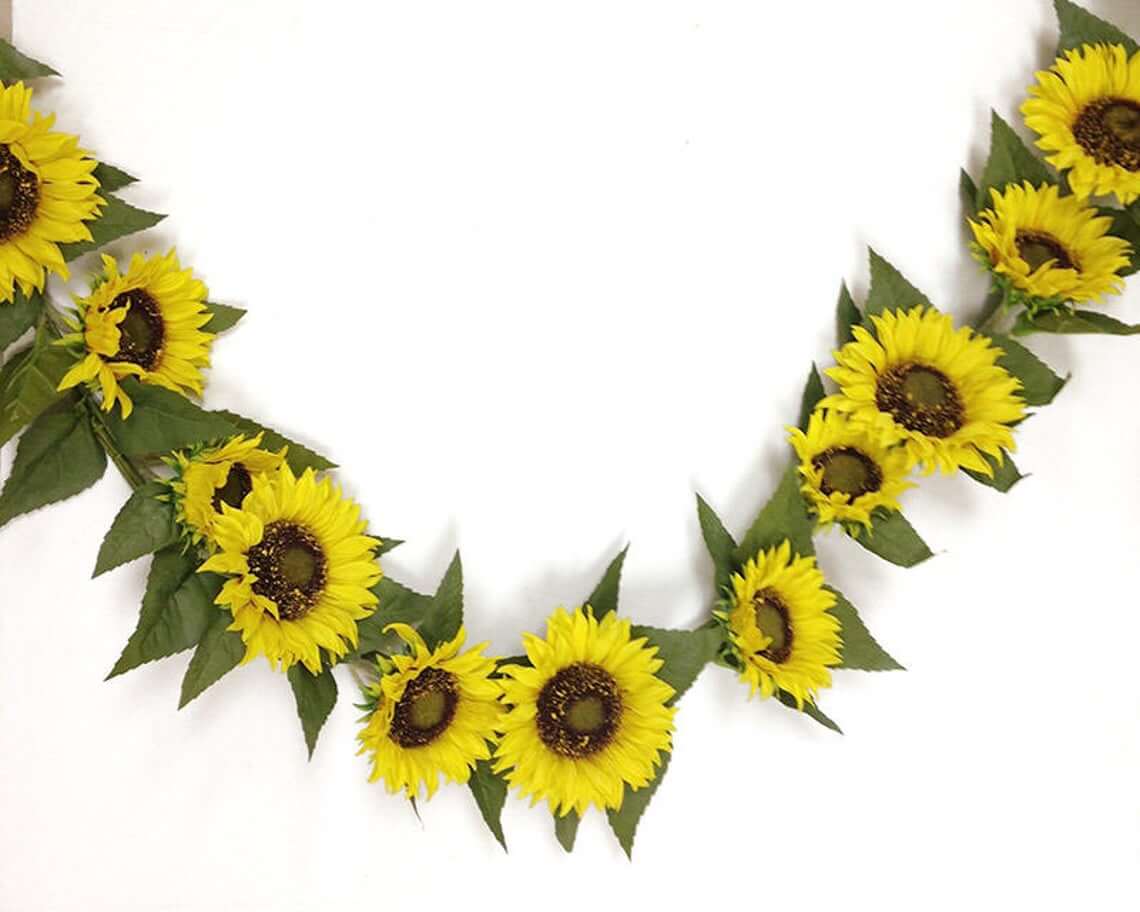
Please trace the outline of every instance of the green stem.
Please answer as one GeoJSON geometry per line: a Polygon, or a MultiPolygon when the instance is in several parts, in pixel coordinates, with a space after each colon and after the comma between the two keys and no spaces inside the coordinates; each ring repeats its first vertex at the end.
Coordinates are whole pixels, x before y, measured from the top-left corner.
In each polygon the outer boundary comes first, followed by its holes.
{"type": "Polygon", "coordinates": [[[1005,303],[1005,296],[1002,290],[996,288],[991,290],[975,323],[977,331],[983,334],[991,334],[995,328],[995,324],[1005,317],[1006,312],[1005,303]]]}
{"type": "Polygon", "coordinates": [[[133,490],[137,490],[155,478],[144,466],[136,465],[132,459],[122,452],[110,431],[97,404],[91,398],[89,392],[83,391],[83,402],[88,412],[94,434],[117,469],[133,490]]]}

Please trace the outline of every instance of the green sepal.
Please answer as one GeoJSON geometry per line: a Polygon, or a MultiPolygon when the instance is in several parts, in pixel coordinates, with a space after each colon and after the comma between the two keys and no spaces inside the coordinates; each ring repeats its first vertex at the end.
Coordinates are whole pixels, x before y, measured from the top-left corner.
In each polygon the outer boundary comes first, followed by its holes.
{"type": "Polygon", "coordinates": [[[664,664],[654,675],[674,688],[675,692],[668,705],[673,706],[691,686],[706,666],[715,659],[724,641],[721,627],[714,625],[703,626],[695,630],[670,630],[641,625],[632,625],[631,634],[634,638],[645,637],[651,646],[657,647],[657,656],[664,664]]]}
{"type": "Polygon", "coordinates": [[[837,601],[831,612],[840,621],[842,645],[841,649],[842,659],[839,668],[865,671],[879,671],[906,670],[882,648],[870,633],[855,608],[839,590],[830,589],[837,601]]]}
{"type": "Polygon", "coordinates": [[[220,334],[232,328],[246,315],[246,310],[237,307],[211,302],[207,302],[205,306],[211,317],[210,321],[202,327],[203,331],[214,334],[220,334]]]}
{"type": "Polygon", "coordinates": [[[11,471],[0,495],[0,528],[16,517],[64,500],[83,492],[102,478],[106,468],[107,456],[94,435],[86,413],[75,405],[50,411],[37,418],[20,440],[11,471]]]}
{"type": "Polygon", "coordinates": [[[0,39],[0,81],[7,84],[30,79],[61,75],[57,71],[42,62],[35,60],[23,54],[7,41],[0,39]]]}
{"type": "Polygon", "coordinates": [[[207,689],[239,665],[244,657],[246,649],[239,633],[228,629],[234,620],[230,612],[215,608],[215,613],[190,662],[183,679],[178,708],[182,709],[207,689]]]}
{"type": "Polygon", "coordinates": [[[573,851],[580,822],[580,818],[576,811],[571,810],[565,816],[554,816],[555,835],[560,845],[568,853],[573,851]]]}
{"type": "Polygon", "coordinates": [[[698,517],[703,538],[714,566],[715,590],[719,594],[727,587],[736,568],[736,554],[737,544],[718,516],[699,494],[697,496],[698,517]]]}
{"type": "Polygon", "coordinates": [[[794,696],[782,690],[778,690],[775,695],[778,701],[786,707],[807,716],[826,728],[842,736],[842,730],[839,725],[822,712],[817,705],[809,701],[805,701],[802,710],[798,705],[794,696]]]}
{"type": "Polygon", "coordinates": [[[442,644],[454,639],[463,623],[463,579],[461,558],[457,550],[447,569],[434,596],[422,624],[419,628],[419,632],[424,639],[429,649],[433,650],[442,644]]]}
{"type": "Polygon", "coordinates": [[[45,300],[41,293],[26,294],[17,288],[11,301],[0,303],[0,354],[36,324],[44,308],[45,300]]]}
{"type": "Polygon", "coordinates": [[[1002,357],[998,359],[997,364],[1019,380],[1022,384],[1021,396],[1029,406],[1044,406],[1051,403],[1068,382],[1069,377],[1061,378],[1031,351],[1007,336],[996,335],[991,337],[994,344],[1004,351],[1002,357]]]}
{"type": "Polygon", "coordinates": [[[810,556],[815,554],[812,538],[813,523],[801,492],[801,483],[798,465],[792,462],[784,472],[773,496],[761,511],[735,552],[734,563],[738,568],[754,557],[761,551],[772,548],[786,540],[790,541],[793,549],[799,556],[810,556]]]}
{"type": "Polygon", "coordinates": [[[1007,493],[1027,476],[1021,474],[1010,455],[1006,452],[1000,465],[995,458],[987,454],[981,454],[993,471],[993,475],[989,476],[971,469],[963,469],[965,474],[982,485],[993,488],[1002,493],[1007,493]]]}
{"type": "Polygon", "coordinates": [[[839,293],[836,316],[837,342],[840,347],[855,340],[854,328],[863,324],[863,317],[848,288],[847,283],[843,282],[839,293]]]}
{"type": "Polygon", "coordinates": [[[817,366],[813,363],[807,379],[801,399],[801,406],[798,426],[800,430],[806,432],[810,418],[819,403],[825,396],[825,390],[817,366]]]}
{"type": "Polygon", "coordinates": [[[314,676],[302,663],[297,663],[289,668],[287,675],[294,697],[298,716],[300,720],[309,758],[313,755],[320,732],[336,703],[338,695],[337,685],[331,669],[323,666],[320,674],[314,676]]]}
{"type": "Polygon", "coordinates": [[[1092,311],[1072,310],[1057,310],[1039,314],[1035,318],[1024,313],[1020,314],[1013,330],[1014,336],[1023,336],[1038,332],[1058,334],[1095,334],[1125,336],[1140,334],[1140,324],[1128,324],[1107,315],[1092,311]]]}
{"type": "Polygon", "coordinates": [[[483,760],[478,760],[468,781],[468,785],[485,823],[504,851],[508,850],[502,826],[501,817],[508,791],[508,784],[504,779],[493,772],[490,762],[483,760]]]}
{"type": "Polygon", "coordinates": [[[92,240],[61,244],[59,248],[65,261],[69,262],[87,253],[97,250],[110,243],[121,238],[153,227],[165,218],[165,215],[151,212],[137,208],[110,194],[103,194],[106,204],[98,218],[86,224],[92,235],[92,240]]]}
{"type": "Polygon", "coordinates": [[[113,193],[125,187],[137,182],[137,178],[123,170],[103,162],[99,162],[95,167],[93,175],[99,182],[100,190],[105,193],[113,193]]]}
{"type": "Polygon", "coordinates": [[[881,558],[900,567],[911,568],[931,558],[934,554],[900,511],[876,510],[872,515],[871,529],[860,529],[850,536],[862,547],[881,558]]]}
{"type": "Polygon", "coordinates": [[[405,623],[418,630],[423,626],[433,603],[433,598],[415,591],[386,576],[373,587],[372,592],[379,598],[379,604],[373,613],[359,622],[357,626],[359,638],[357,647],[349,656],[365,656],[373,653],[390,654],[401,649],[402,641],[393,634],[383,632],[385,627],[393,623],[405,623]]]}
{"type": "Polygon", "coordinates": [[[911,284],[904,275],[872,249],[868,250],[871,261],[871,289],[867,293],[867,303],[863,309],[867,316],[878,316],[892,310],[907,311],[917,307],[933,307],[929,298],[911,284]]]}
{"type": "Polygon", "coordinates": [[[222,586],[222,578],[214,574],[197,574],[200,556],[177,547],[169,547],[154,555],[149,572],[138,623],[115,665],[107,676],[108,680],[146,663],[170,656],[197,645],[205,635],[211,622],[219,612],[214,602],[222,586]]]}
{"type": "Polygon", "coordinates": [[[72,353],[61,347],[53,345],[48,330],[41,324],[34,342],[29,348],[16,353],[0,375],[0,446],[8,442],[40,415],[61,401],[69,394],[58,391],[59,384],[76,359],[72,353]]]}
{"type": "Polygon", "coordinates": [[[991,146],[989,156],[978,188],[976,205],[977,211],[991,207],[991,190],[1003,191],[1007,186],[1028,181],[1035,187],[1045,184],[1056,185],[1058,181],[1054,175],[1001,116],[995,110],[991,115],[991,146]]]}
{"type": "Polygon", "coordinates": [[[293,472],[299,476],[307,469],[311,468],[317,471],[324,471],[336,468],[336,464],[319,454],[287,437],[248,418],[226,410],[221,410],[215,413],[225,419],[233,425],[237,432],[249,436],[254,436],[260,433],[264,435],[262,445],[264,449],[275,452],[284,447],[288,448],[286,460],[293,472]]]}
{"type": "Polygon", "coordinates": [[[1119,44],[1124,46],[1129,56],[1135,54],[1140,48],[1134,40],[1119,28],[1092,14],[1080,6],[1067,0],[1054,0],[1060,27],[1060,39],[1057,56],[1063,55],[1065,51],[1078,48],[1085,44],[1119,44]]]}
{"type": "Polygon", "coordinates": [[[179,542],[180,534],[175,518],[175,509],[169,498],[169,487],[159,482],[149,482],[142,487],[134,491],[117,515],[101,546],[93,573],[95,577],[146,555],[152,554],[179,542]]]}
{"type": "Polygon", "coordinates": [[[122,451],[129,456],[143,456],[161,454],[228,437],[235,433],[234,425],[220,413],[206,411],[178,393],[153,385],[140,383],[132,378],[121,382],[122,389],[131,398],[134,408],[129,418],[124,421],[118,408],[106,415],[105,422],[122,451]]]}
{"type": "Polygon", "coordinates": [[[593,609],[594,616],[599,619],[612,612],[616,612],[618,607],[622,571],[629,548],[628,544],[609,564],[601,579],[588,598],[585,603],[593,609]]]}
{"type": "Polygon", "coordinates": [[[633,845],[638,825],[667,771],[671,757],[671,753],[664,753],[652,781],[635,791],[626,785],[620,810],[607,810],[607,816],[610,826],[627,857],[632,859],[633,845]]]}

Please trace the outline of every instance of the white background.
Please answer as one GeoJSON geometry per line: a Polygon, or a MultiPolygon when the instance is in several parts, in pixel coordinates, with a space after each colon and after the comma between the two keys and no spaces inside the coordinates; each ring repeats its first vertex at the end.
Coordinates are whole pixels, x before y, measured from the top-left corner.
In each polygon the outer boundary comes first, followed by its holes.
{"type": "MultiPolygon", "coordinates": [[[[968,315],[982,299],[985,283],[965,254],[956,189],[960,164],[980,170],[991,104],[1012,118],[1034,71],[1056,40],[1047,0],[865,0],[786,4],[667,2],[306,3],[301,0],[16,0],[16,42],[68,76],[39,97],[99,155],[144,179],[128,197],[172,216],[142,243],[158,251],[175,242],[219,300],[251,308],[242,329],[218,344],[207,402],[253,414],[331,452],[379,532],[409,540],[384,563],[393,577],[430,590],[457,546],[465,556],[469,633],[509,655],[556,604],[581,600],[620,545],[632,541],[622,610],[656,625],[689,625],[701,618],[711,585],[692,506],[699,489],[739,533],[770,490],[809,361],[828,357],[839,280],[866,293],[865,245],[871,242],[947,310],[968,315]]],[[[1034,475],[1007,498],[960,479],[930,481],[906,507],[939,555],[917,571],[895,571],[834,536],[820,546],[826,571],[910,672],[877,676],[840,671],[821,705],[847,729],[842,739],[771,703],[751,702],[730,674],[710,669],[682,704],[673,766],[644,820],[630,865],[597,814],[584,821],[574,856],[561,853],[545,811],[512,799],[505,811],[509,856],[490,839],[465,788],[447,788],[416,817],[365,777],[348,677],[312,764],[307,762],[288,686],[260,663],[242,668],[181,713],[174,712],[185,655],[101,683],[134,625],[145,567],[87,580],[101,536],[127,492],[111,473],[95,491],[0,531],[0,910],[324,910],[332,908],[680,908],[697,903],[746,908],[1135,908],[1140,822],[1140,687],[1136,675],[1140,431],[1135,340],[1060,337],[1033,343],[1072,382],[1058,403],[1023,428],[1019,464],[1034,475]]],[[[1140,34],[1134,3],[1093,1],[1095,10],[1140,34]]],[[[1111,312],[1140,321],[1135,287],[1111,312]]]]}

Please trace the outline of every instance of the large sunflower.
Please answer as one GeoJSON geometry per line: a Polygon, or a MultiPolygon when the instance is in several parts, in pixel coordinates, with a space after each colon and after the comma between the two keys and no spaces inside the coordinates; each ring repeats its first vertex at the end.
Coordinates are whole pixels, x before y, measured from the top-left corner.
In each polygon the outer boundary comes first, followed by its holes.
{"type": "Polygon", "coordinates": [[[824,579],[813,558],[793,555],[790,543],[786,541],[776,547],[760,552],[732,577],[732,593],[729,605],[716,616],[727,628],[728,638],[740,667],[741,680],[747,682],[753,695],[758,691],[766,698],[781,690],[793,696],[802,710],[804,702],[814,702],[816,691],[831,685],[830,669],[841,661],[841,625],[830,611],[836,602],[835,594],[824,587],[824,579]]]}
{"type": "Polygon", "coordinates": [[[252,478],[251,490],[237,510],[223,503],[221,516],[214,520],[213,533],[218,550],[199,570],[230,575],[216,601],[230,610],[235,618],[229,629],[240,632],[246,647],[245,663],[263,654],[273,666],[286,670],[299,661],[315,674],[321,671],[323,649],[331,665],[358,642],[357,622],[371,614],[378,600],[370,590],[383,575],[374,552],[381,542],[366,535],[359,507],[341,494],[328,478],[319,480],[310,468],[298,480],[285,463],[276,473],[252,478]]]}
{"type": "Polygon", "coordinates": [[[223,504],[240,509],[245,498],[252,490],[253,479],[260,475],[276,471],[284,463],[286,448],[275,454],[262,449],[263,433],[251,438],[236,436],[219,445],[173,454],[167,461],[175,473],[170,482],[177,519],[194,543],[204,540],[213,546],[213,529],[215,521],[221,518],[223,504]]]}
{"type": "Polygon", "coordinates": [[[1098,44],[1070,50],[1048,70],[1037,73],[1037,81],[1021,109],[1027,125],[1039,135],[1037,145],[1048,153],[1047,159],[1060,171],[1068,171],[1069,184],[1079,197],[1115,194],[1125,206],[1140,198],[1140,54],[1129,57],[1123,46],[1098,44]]]}
{"type": "Polygon", "coordinates": [[[880,438],[867,427],[834,412],[818,410],[811,415],[806,433],[797,428],[789,428],[789,439],[800,461],[801,489],[822,527],[838,522],[858,530],[858,524],[869,527],[876,509],[896,511],[900,509],[898,497],[913,484],[906,479],[910,468],[903,448],[885,446],[880,438]]]}
{"type": "Polygon", "coordinates": [[[440,774],[451,782],[466,783],[477,761],[491,759],[490,744],[502,716],[499,683],[493,679],[495,660],[481,654],[487,643],[460,654],[466,635],[461,628],[456,638],[432,651],[414,629],[402,623],[387,626],[409,645],[412,655],[398,655],[380,663],[381,678],[365,691],[369,709],[367,723],[357,738],[362,743],[358,753],[371,752],[372,766],[370,781],[383,780],[390,794],[401,790],[414,799],[423,787],[429,800],[438,788],[440,774]]]}
{"type": "Polygon", "coordinates": [[[994,474],[985,454],[1002,463],[1005,451],[1015,450],[1011,426],[1024,416],[1024,403],[1018,395],[1021,383],[996,363],[1003,353],[990,340],[965,327],[955,330],[951,318],[935,310],[918,307],[904,313],[890,312],[871,317],[874,335],[861,326],[854,329],[855,339],[836,353],[837,365],[826,373],[840,385],[840,392],[821,401],[821,406],[850,416],[887,444],[904,443],[911,465],[922,464],[928,474],[937,469],[949,473],[963,467],[989,476],[994,474]]]}
{"type": "Polygon", "coordinates": [[[548,620],[546,638],[524,633],[525,652],[533,667],[503,665],[504,701],[511,707],[502,724],[495,769],[533,803],[545,799],[554,815],[563,816],[575,810],[580,816],[592,803],[601,809],[619,809],[627,786],[637,790],[652,781],[663,751],[670,751],[675,709],[667,705],[675,693],[672,687],[654,675],[664,664],[644,637],[632,639],[630,620],[619,620],[612,611],[598,621],[589,606],[570,612],[560,608],[548,620]]]}
{"type": "Polygon", "coordinates": [[[205,381],[200,369],[209,365],[209,354],[215,335],[202,330],[212,317],[205,305],[207,287],[187,269],[183,270],[173,249],[165,255],[146,258],[141,254],[135,254],[125,275],[120,274],[116,260],[104,254],[105,274],[88,297],[77,299],[80,319],[71,323],[76,332],[61,341],[83,345],[89,354],[63,377],[59,389],[66,389],[88,381],[98,381],[103,394],[103,407],[109,412],[118,401],[126,418],[134,407],[118,381],[136,376],[141,382],[158,385],[184,395],[191,393],[200,396],[205,381]]]}
{"type": "Polygon", "coordinates": [[[11,300],[17,283],[24,294],[43,289],[48,270],[67,278],[69,274],[59,244],[92,240],[86,222],[98,218],[104,201],[97,195],[99,183],[93,173],[97,163],[79,146],[77,137],[53,131],[54,115],[45,116],[31,110],[32,90],[19,82],[6,87],[0,82],[0,301],[11,300]]]}
{"type": "Polygon", "coordinates": [[[1129,265],[1131,246],[1128,242],[1108,234],[1113,222],[1075,196],[1061,196],[1058,187],[1048,185],[1036,188],[1027,182],[1023,185],[1011,185],[1002,192],[991,190],[993,205],[969,223],[976,241],[974,248],[977,257],[1001,282],[1028,297],[1058,303],[1095,301],[1122,290],[1123,281],[1118,272],[1129,265]]]}

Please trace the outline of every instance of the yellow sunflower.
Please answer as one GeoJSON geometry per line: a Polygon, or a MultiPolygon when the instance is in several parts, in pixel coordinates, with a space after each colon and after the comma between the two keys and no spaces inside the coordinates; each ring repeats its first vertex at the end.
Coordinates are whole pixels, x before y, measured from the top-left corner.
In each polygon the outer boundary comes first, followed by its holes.
{"type": "Polygon", "coordinates": [[[1037,145],[1048,154],[1046,159],[1060,171],[1068,171],[1068,183],[1079,197],[1115,194],[1125,206],[1140,198],[1140,54],[1129,57],[1123,46],[1098,44],[1070,50],[1048,70],[1037,73],[1037,82],[1021,109],[1027,125],[1039,135],[1037,145]]]}
{"type": "Polygon", "coordinates": [[[955,330],[950,317],[935,310],[918,307],[905,313],[889,312],[871,318],[875,331],[874,335],[861,326],[854,329],[855,339],[836,353],[837,366],[825,372],[840,385],[840,392],[821,401],[820,406],[848,415],[888,445],[904,444],[910,465],[922,464],[928,475],[937,469],[949,473],[963,467],[992,477],[993,471],[984,454],[1002,463],[1005,451],[1015,450],[1011,426],[1025,415],[1020,382],[996,363],[1003,353],[990,340],[965,327],[955,330]]]}
{"type": "Polygon", "coordinates": [[[286,670],[299,661],[314,674],[321,672],[323,649],[332,665],[358,642],[357,622],[373,613],[378,598],[370,591],[383,575],[374,552],[381,542],[366,535],[359,508],[327,479],[319,480],[310,468],[298,480],[285,463],[275,474],[253,477],[251,490],[237,510],[223,503],[221,516],[213,521],[213,537],[219,550],[199,570],[229,575],[216,601],[230,610],[235,618],[229,629],[240,632],[246,647],[245,663],[263,654],[273,667],[286,670]]]}
{"type": "Polygon", "coordinates": [[[178,522],[186,529],[194,543],[204,540],[213,546],[213,524],[221,517],[222,504],[239,509],[245,498],[252,490],[253,478],[276,471],[284,463],[286,448],[275,454],[262,449],[263,433],[253,437],[235,436],[219,446],[208,447],[195,451],[175,453],[168,461],[175,474],[170,483],[178,522]]]}
{"type": "Polygon", "coordinates": [[[99,184],[93,173],[97,163],[79,146],[77,137],[53,131],[54,115],[45,116],[31,110],[32,90],[19,82],[7,87],[0,82],[0,300],[11,300],[17,283],[24,294],[43,290],[48,270],[67,279],[69,272],[58,244],[92,240],[91,232],[85,223],[98,217],[104,201],[97,195],[99,184]]]}
{"type": "Polygon", "coordinates": [[[830,668],[841,662],[841,625],[829,611],[836,603],[836,596],[824,586],[824,579],[813,558],[793,555],[790,543],[786,541],[776,547],[760,552],[732,577],[731,607],[716,614],[727,627],[729,641],[740,664],[740,679],[748,683],[753,696],[758,690],[765,699],[780,690],[793,696],[802,710],[805,701],[814,703],[816,691],[831,685],[830,668]]]}
{"type": "Polygon", "coordinates": [[[383,780],[390,794],[403,790],[409,799],[417,797],[422,785],[429,800],[438,788],[440,774],[451,782],[466,783],[477,761],[491,759],[490,743],[502,717],[500,684],[491,677],[495,670],[495,660],[481,654],[487,643],[459,654],[466,638],[462,628],[453,640],[431,651],[413,627],[393,623],[384,629],[396,632],[410,647],[412,655],[398,655],[380,662],[381,679],[365,691],[371,708],[358,739],[362,744],[358,754],[371,753],[372,765],[370,781],[383,780]]]}
{"type": "Polygon", "coordinates": [[[880,438],[864,426],[834,412],[818,410],[811,415],[806,433],[797,428],[789,428],[789,439],[800,461],[801,490],[816,514],[820,526],[834,523],[871,525],[873,511],[877,509],[896,511],[900,509],[898,496],[914,485],[906,479],[909,472],[908,458],[902,448],[885,446],[880,438]]]}
{"type": "Polygon", "coordinates": [[[646,638],[632,638],[630,620],[620,620],[611,611],[598,622],[589,606],[570,612],[560,607],[548,620],[546,639],[524,633],[524,646],[532,667],[502,666],[504,699],[510,708],[502,723],[495,768],[533,804],[545,799],[554,815],[583,814],[592,803],[601,809],[619,809],[627,786],[637,790],[652,781],[662,753],[670,750],[675,709],[668,704],[675,690],[654,674],[664,665],[646,638]]]}
{"type": "Polygon", "coordinates": [[[215,335],[202,329],[212,317],[205,305],[207,287],[181,266],[174,250],[165,255],[146,258],[141,253],[133,256],[127,273],[121,276],[115,259],[103,255],[105,274],[88,297],[77,299],[80,319],[70,322],[76,332],[60,341],[83,345],[89,354],[63,377],[60,390],[97,380],[103,393],[103,408],[109,412],[118,401],[126,418],[134,407],[118,381],[135,376],[142,382],[160,386],[178,393],[200,395],[205,381],[200,369],[209,365],[209,354],[215,335]]]}
{"type": "Polygon", "coordinates": [[[993,205],[969,223],[976,241],[975,255],[1001,280],[1026,295],[1059,303],[1095,301],[1123,290],[1123,279],[1117,274],[1130,264],[1131,245],[1126,241],[1108,234],[1113,222],[1075,196],[1061,197],[1058,187],[1046,185],[1037,189],[1027,182],[1023,185],[1011,185],[1002,192],[991,190],[993,205]]]}

